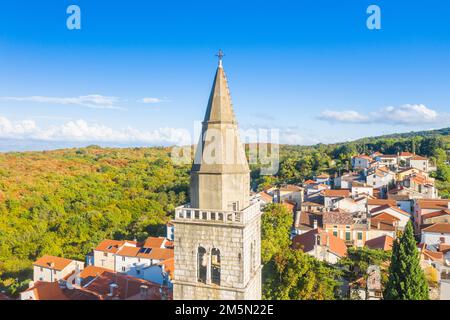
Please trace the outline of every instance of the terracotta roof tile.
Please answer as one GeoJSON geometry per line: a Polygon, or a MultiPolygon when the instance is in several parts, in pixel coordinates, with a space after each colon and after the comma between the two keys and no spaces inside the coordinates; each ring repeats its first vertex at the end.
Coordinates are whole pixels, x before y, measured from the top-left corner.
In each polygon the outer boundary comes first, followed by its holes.
{"type": "Polygon", "coordinates": [[[93,250],[107,252],[111,253],[115,253],[118,251],[120,247],[124,245],[125,241],[122,241],[114,240],[107,239],[100,242],[100,244],[93,250]]]}
{"type": "Polygon", "coordinates": [[[374,208],[369,212],[374,213],[382,212],[388,209],[391,209],[406,216],[410,216],[410,214],[408,212],[404,211],[396,206],[392,206],[392,205],[391,205],[388,204],[377,207],[374,208]]]}
{"type": "Polygon", "coordinates": [[[370,205],[375,205],[379,206],[384,205],[396,206],[396,200],[388,199],[368,199],[367,204],[370,205]]]}
{"type": "Polygon", "coordinates": [[[283,185],[279,187],[280,191],[287,191],[298,192],[303,190],[303,188],[302,187],[295,185],[290,184],[286,185],[283,185]]]}
{"type": "Polygon", "coordinates": [[[399,156],[406,157],[414,156],[414,154],[409,152],[401,152],[400,151],[399,156]]]}
{"type": "Polygon", "coordinates": [[[328,212],[324,212],[323,215],[323,224],[334,224],[349,225],[353,224],[353,216],[351,213],[343,211],[332,211],[328,212]]]}
{"type": "Polygon", "coordinates": [[[448,209],[446,210],[442,210],[429,213],[427,213],[422,215],[422,219],[424,220],[432,218],[441,216],[450,215],[450,210],[448,209]]]}
{"type": "Polygon", "coordinates": [[[296,228],[303,229],[309,229],[313,228],[315,219],[317,222],[317,224],[320,228],[322,225],[322,218],[323,218],[322,214],[313,213],[305,211],[300,211],[302,212],[298,212],[299,216],[299,218],[298,222],[295,226],[296,228]]]}
{"type": "Polygon", "coordinates": [[[446,199],[419,199],[418,201],[417,199],[417,204],[420,209],[445,209],[443,210],[448,209],[448,204],[450,201],[450,200],[446,199]]]}
{"type": "Polygon", "coordinates": [[[148,237],[145,241],[143,245],[143,247],[148,248],[160,248],[162,247],[165,240],[165,238],[163,237],[148,237]]]}
{"type": "Polygon", "coordinates": [[[169,259],[174,257],[174,250],[172,249],[154,248],[153,248],[150,253],[149,256],[151,259],[158,260],[164,260],[169,259]]]}
{"type": "Polygon", "coordinates": [[[385,235],[366,241],[365,246],[366,246],[371,249],[381,249],[387,251],[392,250],[393,243],[394,239],[392,237],[385,235]]]}
{"type": "Polygon", "coordinates": [[[412,157],[411,156],[410,160],[428,160],[428,158],[421,156],[416,155],[412,157]]]}
{"type": "Polygon", "coordinates": [[[437,252],[426,249],[427,248],[422,248],[421,252],[425,260],[427,260],[443,262],[444,256],[442,252],[437,252]]]}
{"type": "Polygon", "coordinates": [[[300,235],[296,235],[293,239],[293,247],[296,249],[300,249],[305,252],[309,252],[313,250],[315,243],[317,234],[321,234],[321,245],[324,246],[326,245],[328,240],[329,246],[329,251],[341,257],[346,256],[347,254],[347,248],[343,240],[319,228],[318,229],[314,229],[300,235]]]}
{"type": "Polygon", "coordinates": [[[152,282],[133,277],[116,272],[108,271],[103,273],[84,286],[86,289],[99,295],[104,299],[113,299],[109,296],[110,290],[110,285],[114,282],[117,286],[117,290],[116,297],[121,300],[161,300],[160,285],[152,282]],[[148,289],[148,295],[144,298],[140,297],[141,287],[146,285],[148,289]]]}
{"type": "Polygon", "coordinates": [[[44,255],[35,262],[34,265],[37,266],[46,268],[50,268],[56,270],[62,270],[68,266],[73,260],[68,259],[64,258],[47,255],[44,255]]]}
{"type": "Polygon", "coordinates": [[[79,276],[82,279],[92,279],[100,275],[105,272],[111,272],[111,270],[104,268],[91,265],[88,266],[82,270],[79,276]]]}
{"type": "Polygon", "coordinates": [[[273,201],[273,197],[271,195],[264,191],[263,191],[259,193],[260,196],[262,200],[263,200],[268,203],[272,203],[273,201]]]}
{"type": "Polygon", "coordinates": [[[426,232],[441,233],[450,233],[450,224],[448,223],[435,223],[422,229],[422,232],[426,232]]]}
{"type": "Polygon", "coordinates": [[[116,255],[122,256],[135,257],[138,253],[140,249],[139,247],[123,246],[120,250],[116,252],[116,255]]]}
{"type": "Polygon", "coordinates": [[[173,279],[174,273],[174,258],[170,258],[165,260],[161,262],[159,264],[164,266],[164,271],[168,273],[170,278],[173,279]]]}
{"type": "Polygon", "coordinates": [[[327,197],[349,197],[350,195],[350,190],[346,189],[329,189],[324,191],[324,196],[327,197]]]}

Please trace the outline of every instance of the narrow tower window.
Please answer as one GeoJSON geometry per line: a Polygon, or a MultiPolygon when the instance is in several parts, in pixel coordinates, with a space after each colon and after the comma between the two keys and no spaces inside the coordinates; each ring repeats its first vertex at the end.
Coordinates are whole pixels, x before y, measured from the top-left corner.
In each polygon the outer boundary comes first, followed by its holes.
{"type": "Polygon", "coordinates": [[[198,273],[198,282],[206,283],[207,273],[207,266],[208,262],[207,261],[207,257],[205,248],[199,246],[198,251],[197,259],[198,261],[198,269],[197,267],[198,273]]]}
{"type": "Polygon", "coordinates": [[[220,264],[220,250],[216,248],[213,248],[211,252],[211,280],[212,284],[220,285],[220,271],[221,273],[220,264]]]}

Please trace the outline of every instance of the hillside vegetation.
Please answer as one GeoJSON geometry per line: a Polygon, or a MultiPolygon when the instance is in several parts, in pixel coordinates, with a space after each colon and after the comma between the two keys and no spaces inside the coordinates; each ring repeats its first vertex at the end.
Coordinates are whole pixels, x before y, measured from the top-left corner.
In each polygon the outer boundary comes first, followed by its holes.
{"type": "Polygon", "coordinates": [[[0,285],[14,293],[16,288],[24,285],[23,281],[31,276],[31,262],[43,254],[48,254],[84,260],[84,256],[104,238],[124,239],[142,239],[149,235],[164,235],[164,223],[169,220],[174,207],[185,202],[188,185],[188,167],[175,167],[169,159],[169,149],[155,148],[133,149],[102,149],[95,146],[82,149],[71,149],[47,152],[33,152],[0,154],[0,285]]]}
{"type": "MultiPolygon", "coordinates": [[[[124,149],[92,147],[39,152],[9,153],[0,154],[0,290],[6,289],[13,294],[26,287],[26,281],[31,278],[32,262],[41,255],[48,254],[83,260],[85,255],[104,238],[123,239],[142,239],[150,235],[164,235],[164,224],[170,220],[175,207],[188,201],[189,165],[179,166],[173,164],[170,158],[170,148],[132,148],[124,149]]],[[[321,172],[333,174],[348,170],[351,156],[358,153],[377,151],[388,153],[408,151],[431,157],[439,167],[435,175],[441,196],[450,197],[450,167],[447,163],[449,159],[447,151],[450,147],[449,130],[431,134],[409,134],[405,136],[369,138],[347,143],[309,146],[280,146],[280,170],[276,176],[259,176],[259,166],[252,166],[252,185],[256,190],[280,183],[299,183],[321,172]]]]}

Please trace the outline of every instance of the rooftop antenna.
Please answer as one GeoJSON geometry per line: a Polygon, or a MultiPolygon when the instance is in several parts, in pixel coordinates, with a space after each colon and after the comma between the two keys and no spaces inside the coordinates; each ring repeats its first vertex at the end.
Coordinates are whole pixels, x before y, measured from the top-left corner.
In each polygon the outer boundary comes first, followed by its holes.
{"type": "Polygon", "coordinates": [[[219,67],[222,67],[222,60],[225,55],[224,54],[222,50],[220,48],[218,52],[216,55],[217,58],[218,56],[219,62],[219,67]]]}

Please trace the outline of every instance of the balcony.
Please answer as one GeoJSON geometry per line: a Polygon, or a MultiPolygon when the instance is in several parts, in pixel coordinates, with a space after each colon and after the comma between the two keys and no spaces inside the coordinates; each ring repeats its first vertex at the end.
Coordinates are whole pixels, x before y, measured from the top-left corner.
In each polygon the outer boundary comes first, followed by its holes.
{"type": "Polygon", "coordinates": [[[190,205],[186,205],[175,208],[175,222],[202,222],[213,223],[226,224],[243,225],[254,218],[260,214],[260,202],[256,202],[241,211],[229,211],[223,210],[205,209],[191,208],[190,205]]]}

